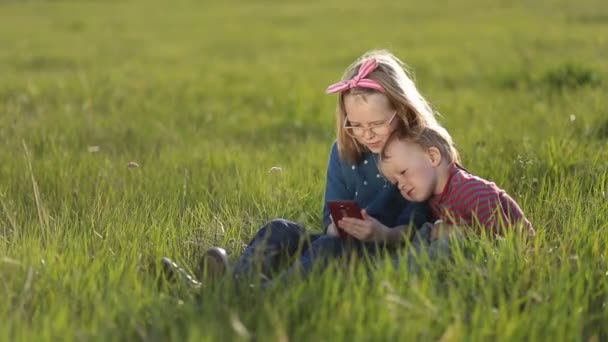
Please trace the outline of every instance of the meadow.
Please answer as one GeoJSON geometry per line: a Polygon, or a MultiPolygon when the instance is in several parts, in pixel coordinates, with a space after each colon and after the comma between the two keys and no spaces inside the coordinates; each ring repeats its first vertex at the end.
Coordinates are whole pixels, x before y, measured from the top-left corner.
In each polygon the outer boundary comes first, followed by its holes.
{"type": "Polygon", "coordinates": [[[0,0],[0,289],[0,341],[83,340],[279,340],[368,340],[517,341],[521,340],[600,341],[608,338],[608,7],[601,0],[479,1],[238,1],[22,1],[0,0]],[[505,188],[520,203],[539,235],[527,244],[510,235],[498,242],[476,241],[471,256],[458,253],[451,262],[429,263],[416,275],[403,268],[379,267],[369,281],[362,264],[329,272],[270,291],[238,291],[231,282],[196,292],[183,285],[158,284],[158,260],[167,254],[190,268],[208,246],[223,245],[233,259],[262,224],[276,217],[288,218],[319,232],[328,151],[335,138],[335,97],[323,93],[358,55],[377,47],[391,50],[409,65],[416,82],[456,141],[465,167],[505,188]]]}

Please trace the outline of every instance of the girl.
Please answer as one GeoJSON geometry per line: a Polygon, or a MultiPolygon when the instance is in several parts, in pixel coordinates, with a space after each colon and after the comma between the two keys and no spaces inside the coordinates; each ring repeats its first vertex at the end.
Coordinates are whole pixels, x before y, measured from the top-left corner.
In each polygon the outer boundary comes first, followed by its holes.
{"type": "MultiPolygon", "coordinates": [[[[347,68],[342,81],[330,86],[326,92],[338,95],[336,114],[337,141],[331,146],[327,170],[323,212],[324,234],[309,234],[301,225],[282,219],[276,219],[269,222],[258,231],[231,269],[236,278],[254,274],[268,280],[278,270],[282,261],[298,255],[283,277],[297,270],[307,274],[314,265],[323,265],[329,260],[346,252],[374,254],[386,248],[392,248],[410,235],[409,226],[413,223],[417,228],[427,221],[427,209],[425,204],[413,204],[404,199],[396,188],[382,177],[378,169],[378,156],[390,134],[396,129],[407,130],[438,124],[431,108],[419,92],[400,60],[386,50],[367,52],[347,68]],[[327,202],[332,200],[354,200],[362,209],[362,219],[354,219],[331,222],[327,202]],[[338,238],[336,225],[355,238],[345,240],[338,238]]],[[[213,274],[222,273],[229,267],[226,254],[223,249],[215,247],[206,252],[199,264],[200,273],[213,274]]],[[[182,271],[166,257],[163,261],[167,272],[182,271]]]]}

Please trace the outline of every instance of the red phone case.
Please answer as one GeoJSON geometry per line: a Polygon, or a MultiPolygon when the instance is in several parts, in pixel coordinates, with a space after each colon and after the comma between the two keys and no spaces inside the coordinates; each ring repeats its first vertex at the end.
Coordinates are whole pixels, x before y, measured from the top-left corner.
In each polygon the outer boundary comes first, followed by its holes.
{"type": "Polygon", "coordinates": [[[340,238],[345,238],[349,235],[345,231],[337,226],[339,220],[345,217],[351,217],[355,218],[362,219],[361,210],[358,205],[355,201],[349,201],[346,200],[342,201],[328,201],[328,206],[330,213],[337,230],[338,234],[340,238]]]}

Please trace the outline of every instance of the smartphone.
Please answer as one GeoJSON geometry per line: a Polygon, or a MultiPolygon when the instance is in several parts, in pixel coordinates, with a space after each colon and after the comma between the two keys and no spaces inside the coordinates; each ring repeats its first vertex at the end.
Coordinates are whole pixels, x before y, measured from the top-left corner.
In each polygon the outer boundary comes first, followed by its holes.
{"type": "Polygon", "coordinates": [[[344,230],[338,227],[338,223],[342,218],[347,217],[362,219],[361,210],[357,203],[355,201],[345,200],[340,201],[329,201],[327,202],[330,214],[331,217],[336,227],[338,234],[340,238],[346,238],[348,235],[344,230]]]}

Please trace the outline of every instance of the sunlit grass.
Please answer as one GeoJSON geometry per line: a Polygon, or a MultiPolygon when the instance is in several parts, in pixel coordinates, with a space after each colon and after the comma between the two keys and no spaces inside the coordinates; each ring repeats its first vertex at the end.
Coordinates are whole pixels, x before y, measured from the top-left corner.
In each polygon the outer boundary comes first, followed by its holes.
{"type": "Polygon", "coordinates": [[[497,7],[477,0],[451,4],[383,2],[364,5],[341,1],[295,3],[233,2],[220,5],[195,2],[89,2],[7,1],[0,3],[0,285],[4,294],[0,307],[0,340],[136,340],[225,340],[246,339],[267,340],[603,340],[608,338],[608,219],[608,112],[607,13],[603,2],[510,2],[497,7]],[[454,137],[468,169],[501,185],[520,203],[538,232],[537,239],[524,245],[511,236],[497,242],[471,241],[451,261],[423,262],[419,272],[409,272],[404,264],[395,269],[381,262],[370,281],[362,264],[349,269],[339,265],[330,271],[268,291],[240,288],[230,281],[197,293],[183,286],[158,285],[155,261],[167,254],[191,269],[205,247],[223,245],[234,258],[263,222],[279,216],[303,223],[312,231],[319,231],[326,161],[334,135],[334,97],[322,93],[358,55],[371,48],[390,48],[413,68],[420,89],[442,115],[441,120],[454,137]]]}

